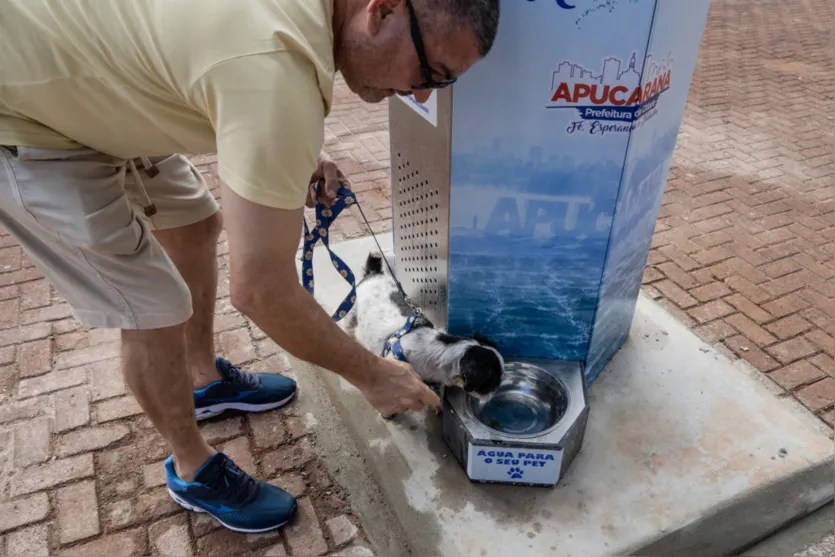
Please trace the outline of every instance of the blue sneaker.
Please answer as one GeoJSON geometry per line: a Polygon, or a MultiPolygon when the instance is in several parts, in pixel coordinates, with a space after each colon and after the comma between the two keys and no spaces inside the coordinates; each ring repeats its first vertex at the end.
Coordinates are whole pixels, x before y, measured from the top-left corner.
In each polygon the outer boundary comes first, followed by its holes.
{"type": "Polygon", "coordinates": [[[189,483],[180,479],[175,470],[172,455],[164,462],[168,492],[175,502],[187,510],[207,513],[228,529],[238,532],[249,533],[265,532],[279,528],[292,518],[297,508],[296,498],[274,485],[257,480],[240,469],[224,453],[215,453],[198,471],[193,482],[189,483]]]}
{"type": "Polygon", "coordinates": [[[216,366],[222,378],[194,392],[195,413],[198,421],[218,415],[227,410],[236,410],[258,412],[274,409],[287,404],[296,393],[296,381],[283,375],[266,373],[251,373],[243,371],[219,356],[216,360],[216,366]]]}

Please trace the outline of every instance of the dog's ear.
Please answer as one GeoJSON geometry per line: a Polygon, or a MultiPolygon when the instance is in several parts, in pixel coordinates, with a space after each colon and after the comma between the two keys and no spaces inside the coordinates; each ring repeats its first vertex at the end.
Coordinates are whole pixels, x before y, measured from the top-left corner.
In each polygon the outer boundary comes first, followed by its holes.
{"type": "Polygon", "coordinates": [[[477,332],[472,335],[473,339],[477,341],[481,345],[496,349],[498,348],[496,344],[483,334],[477,332]]]}
{"type": "Polygon", "coordinates": [[[502,363],[494,350],[476,345],[467,348],[460,361],[460,369],[463,388],[466,392],[473,392],[486,395],[498,388],[501,382],[503,370],[502,363]]]}
{"type": "Polygon", "coordinates": [[[366,260],[364,271],[364,276],[367,276],[381,274],[383,273],[383,260],[381,255],[377,252],[370,252],[366,260]]]}

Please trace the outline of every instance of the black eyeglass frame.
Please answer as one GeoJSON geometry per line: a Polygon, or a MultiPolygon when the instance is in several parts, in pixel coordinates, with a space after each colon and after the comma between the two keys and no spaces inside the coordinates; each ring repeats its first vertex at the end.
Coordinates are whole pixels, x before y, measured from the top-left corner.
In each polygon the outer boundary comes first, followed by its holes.
{"type": "Polygon", "coordinates": [[[424,47],[421,33],[417,18],[411,0],[405,0],[410,14],[410,19],[411,37],[415,47],[421,67],[422,72],[426,81],[421,84],[412,86],[413,90],[441,89],[449,86],[456,82],[457,78],[439,81],[434,81],[424,47]]]}

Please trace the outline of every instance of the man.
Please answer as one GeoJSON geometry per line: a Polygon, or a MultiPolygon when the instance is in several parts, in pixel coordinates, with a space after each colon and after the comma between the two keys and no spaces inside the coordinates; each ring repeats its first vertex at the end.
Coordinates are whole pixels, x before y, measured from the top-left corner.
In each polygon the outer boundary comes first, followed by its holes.
{"type": "Polygon", "coordinates": [[[276,374],[244,372],[214,354],[212,323],[217,282],[215,242],[224,223],[228,234],[232,303],[289,353],[335,372],[356,386],[383,415],[437,405],[438,399],[406,365],[367,352],[346,336],[299,283],[294,261],[311,180],[326,178],[325,196],[331,199],[342,174],[322,153],[324,119],[330,109],[335,71],[341,71],[351,90],[369,103],[412,92],[423,101],[431,89],[449,84],[490,50],[497,28],[499,0],[0,0],[0,224],[13,236],[86,326],[122,329],[122,368],[130,390],[173,451],[165,465],[171,497],[186,508],[207,512],[234,531],[255,532],[277,528],[291,518],[297,503],[281,489],[250,477],[202,439],[195,419],[230,410],[261,411],[281,406],[291,399],[297,385],[290,379],[276,374]],[[222,223],[217,205],[197,171],[180,153],[217,153],[225,215],[222,223]]]}

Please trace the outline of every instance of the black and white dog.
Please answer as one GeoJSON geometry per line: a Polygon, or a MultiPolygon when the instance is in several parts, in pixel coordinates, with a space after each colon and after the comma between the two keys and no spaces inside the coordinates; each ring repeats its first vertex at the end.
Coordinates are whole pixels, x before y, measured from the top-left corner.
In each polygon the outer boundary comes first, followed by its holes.
{"type": "MultiPolygon", "coordinates": [[[[424,382],[459,387],[475,396],[482,397],[488,395],[500,385],[504,364],[503,358],[492,343],[480,334],[468,337],[450,335],[428,324],[419,323],[400,339],[400,345],[409,364],[424,382]]],[[[388,339],[403,327],[412,310],[399,290],[380,252],[372,251],[367,258],[363,276],[357,285],[356,304],[341,322],[344,329],[367,349],[381,355],[388,339]]],[[[389,265],[394,269],[394,256],[386,255],[389,265]]]]}

